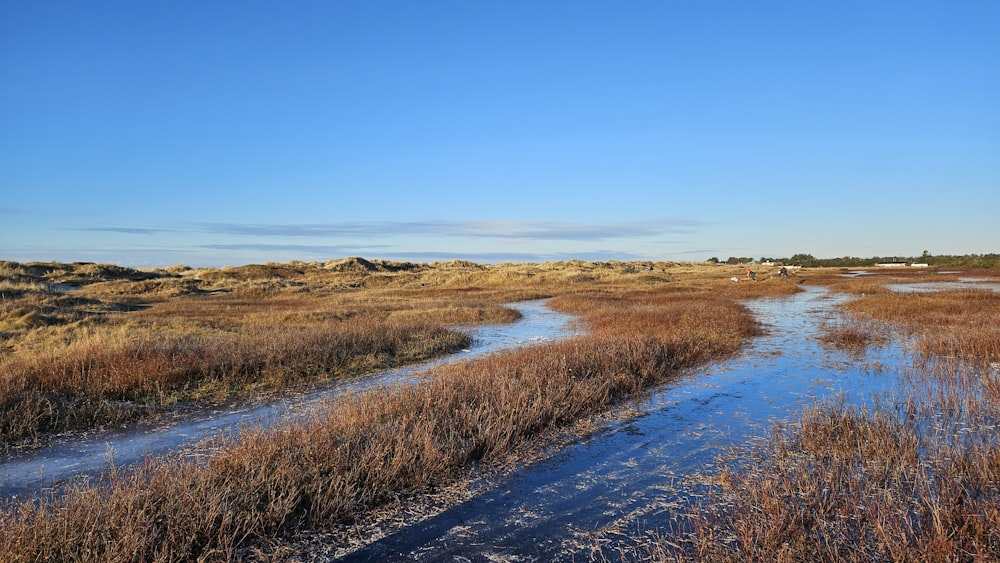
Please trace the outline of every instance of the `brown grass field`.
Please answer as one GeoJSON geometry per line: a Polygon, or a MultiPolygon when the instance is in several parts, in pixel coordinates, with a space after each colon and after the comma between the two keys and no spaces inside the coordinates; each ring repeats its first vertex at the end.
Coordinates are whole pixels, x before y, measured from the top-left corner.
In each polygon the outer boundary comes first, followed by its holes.
{"type": "MultiPolygon", "coordinates": [[[[358,522],[395,500],[459,480],[471,466],[510,463],[534,440],[629,400],[691,366],[730,355],[759,330],[740,300],[796,292],[798,283],[822,284],[857,297],[845,306],[846,319],[821,336],[838,346],[862,351],[889,338],[912,339],[919,365],[905,376],[909,392],[863,411],[836,403],[820,403],[775,428],[764,442],[722,461],[709,495],[686,515],[687,529],[633,558],[666,561],[975,561],[1000,559],[1000,453],[996,440],[1000,406],[997,294],[982,291],[894,294],[883,284],[954,279],[957,275],[895,270],[858,278],[843,278],[844,269],[811,270],[785,281],[759,271],[758,282],[730,283],[738,267],[661,263],[572,262],[488,266],[462,262],[410,264],[349,259],[324,263],[289,263],[200,270],[179,267],[144,272],[109,265],[0,263],[0,401],[5,449],[43,444],[50,433],[87,430],[166,412],[179,405],[253,400],[442,354],[466,343],[451,325],[513,320],[504,302],[546,297],[554,308],[580,315],[588,335],[437,368],[423,383],[340,399],[310,422],[244,433],[236,443],[209,443],[201,460],[153,459],[133,470],[109,469],[107,479],[32,501],[5,504],[0,511],[0,561],[231,561],[300,530],[358,522]]],[[[998,279],[997,271],[960,274],[998,279]]]]}
{"type": "Polygon", "coordinates": [[[146,272],[95,264],[1,264],[3,354],[0,376],[4,445],[42,444],[49,433],[98,427],[160,412],[180,403],[246,400],[441,354],[464,344],[464,337],[448,329],[449,325],[512,320],[503,302],[550,296],[554,307],[580,315],[590,334],[568,341],[509,352],[435,370],[426,383],[341,400],[309,423],[244,434],[238,443],[220,447],[203,462],[156,458],[134,471],[112,471],[105,483],[74,486],[57,496],[5,506],[0,516],[0,561],[131,561],[234,560],[249,547],[298,529],[356,521],[393,498],[453,480],[473,462],[487,464],[506,460],[531,439],[634,397],[686,367],[730,354],[758,329],[739,299],[796,292],[796,281],[775,279],[733,284],[734,267],[575,262],[486,266],[467,263],[416,265],[349,259],[321,264],[273,264],[211,270],[170,269],[146,272]]]}

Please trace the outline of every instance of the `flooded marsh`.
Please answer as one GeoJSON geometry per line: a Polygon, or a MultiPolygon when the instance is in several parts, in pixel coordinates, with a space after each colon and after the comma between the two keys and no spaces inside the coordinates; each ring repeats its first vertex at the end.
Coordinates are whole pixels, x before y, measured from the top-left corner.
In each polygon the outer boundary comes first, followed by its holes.
{"type": "MultiPolygon", "coordinates": [[[[45,449],[8,456],[0,466],[10,499],[57,481],[63,492],[24,503],[10,500],[0,519],[0,553],[67,559],[87,551],[108,560],[244,559],[297,561],[464,560],[739,560],[907,558],[922,551],[954,559],[997,555],[997,468],[996,348],[982,330],[997,313],[993,290],[952,291],[949,282],[987,287],[991,283],[925,273],[902,280],[909,286],[944,283],[943,291],[898,291],[894,272],[803,271],[798,279],[732,283],[726,267],[641,269],[581,263],[548,269],[524,266],[500,274],[463,264],[448,277],[437,271],[379,280],[378,286],[406,285],[392,300],[453,293],[455,278],[485,301],[515,303],[523,324],[469,324],[472,345],[444,360],[294,391],[237,409],[188,409],[172,424],[52,439],[45,449]],[[74,472],[90,474],[96,486],[68,484],[74,472]],[[63,464],[66,477],[43,471],[63,464]],[[84,516],[97,502],[103,507],[96,517],[84,516]],[[214,436],[204,447],[191,444],[203,436],[214,436]],[[186,496],[203,499],[196,505],[179,501],[186,496]]],[[[331,314],[311,307],[285,318],[302,320],[331,314]]]]}
{"type": "Polygon", "coordinates": [[[649,395],[633,405],[627,419],[610,424],[559,451],[556,455],[508,475],[495,488],[425,521],[400,530],[343,558],[347,561],[374,561],[392,559],[443,560],[484,556],[500,560],[585,560],[589,557],[615,559],[623,553],[637,553],[657,535],[678,527],[682,510],[700,493],[696,483],[712,471],[714,461],[733,447],[764,436],[772,421],[785,419],[821,398],[836,397],[852,404],[866,404],[871,398],[893,390],[899,382],[891,373],[905,358],[905,350],[895,345],[879,347],[861,362],[852,354],[825,346],[818,338],[822,324],[838,314],[837,307],[848,298],[808,285],[802,293],[784,297],[764,298],[746,303],[765,330],[734,358],[690,371],[678,380],[656,387],[649,395]]]}

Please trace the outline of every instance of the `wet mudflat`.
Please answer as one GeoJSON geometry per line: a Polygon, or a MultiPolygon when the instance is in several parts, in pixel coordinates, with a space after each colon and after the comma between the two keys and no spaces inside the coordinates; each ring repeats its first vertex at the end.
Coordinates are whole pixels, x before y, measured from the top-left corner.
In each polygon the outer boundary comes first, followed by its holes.
{"type": "Polygon", "coordinates": [[[571,316],[548,309],[543,299],[511,304],[523,316],[515,323],[462,328],[472,335],[473,344],[462,352],[423,363],[385,371],[345,383],[332,385],[307,393],[301,393],[257,405],[215,409],[192,409],[176,412],[173,417],[131,425],[123,429],[57,438],[41,449],[0,457],[0,496],[21,498],[35,496],[42,490],[59,486],[73,479],[97,477],[113,462],[116,467],[128,467],[150,456],[184,453],[199,442],[214,437],[232,435],[247,427],[265,427],[292,417],[305,416],[331,399],[346,393],[357,393],[376,386],[393,385],[416,380],[424,370],[445,363],[465,360],[500,350],[571,337],[579,330],[571,316]]]}
{"type": "Polygon", "coordinates": [[[755,339],[738,357],[695,371],[657,389],[627,416],[559,451],[555,456],[511,473],[472,498],[411,525],[387,531],[385,536],[346,555],[314,544],[297,556],[304,560],[378,561],[387,560],[449,561],[570,561],[616,559],[652,534],[669,534],[677,508],[699,489],[689,481],[694,474],[711,470],[715,457],[764,434],[774,420],[787,418],[799,409],[826,397],[861,404],[893,390],[898,384],[897,370],[910,364],[902,347],[891,342],[860,357],[820,343],[818,336],[824,323],[838,322],[837,306],[849,297],[806,286],[803,293],[786,297],[761,299],[747,303],[768,333],[755,339]]]}

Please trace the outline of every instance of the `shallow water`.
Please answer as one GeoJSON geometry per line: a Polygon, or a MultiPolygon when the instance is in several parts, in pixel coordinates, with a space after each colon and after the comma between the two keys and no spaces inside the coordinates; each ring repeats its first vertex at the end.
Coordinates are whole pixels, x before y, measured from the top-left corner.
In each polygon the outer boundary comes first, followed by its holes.
{"type": "Polygon", "coordinates": [[[901,293],[916,292],[930,292],[965,289],[971,289],[990,290],[1000,292],[1000,284],[996,283],[992,280],[975,278],[961,278],[957,281],[935,282],[901,283],[897,284],[886,284],[886,287],[893,291],[901,293]]]}
{"type": "Polygon", "coordinates": [[[509,304],[523,316],[512,324],[496,324],[460,328],[469,333],[473,341],[471,346],[459,353],[422,363],[382,372],[348,382],[329,386],[315,392],[298,394],[259,405],[210,410],[206,409],[178,413],[173,420],[140,423],[121,429],[79,436],[57,438],[44,448],[0,458],[0,497],[33,496],[41,489],[55,486],[75,478],[98,476],[112,459],[116,467],[130,466],[148,456],[182,451],[205,439],[224,434],[234,434],[244,427],[267,426],[290,416],[301,416],[339,395],[383,385],[392,385],[415,380],[421,372],[444,363],[466,360],[500,350],[571,337],[579,332],[572,316],[549,309],[542,300],[509,304]]]}
{"type": "Polygon", "coordinates": [[[765,433],[773,420],[784,419],[820,398],[841,397],[847,402],[865,403],[875,396],[894,390],[898,383],[893,366],[910,365],[902,348],[894,344],[871,349],[861,357],[819,344],[817,336],[824,322],[839,318],[835,307],[849,297],[806,286],[805,291],[793,296],[757,300],[746,303],[769,333],[755,339],[738,357],[696,371],[656,389],[648,399],[637,406],[642,415],[610,426],[564,449],[552,458],[519,470],[488,491],[416,525],[410,526],[344,557],[343,561],[420,560],[570,561],[618,557],[617,547],[628,546],[645,531],[668,528],[682,495],[675,485],[698,470],[710,468],[716,456],[765,433]]]}

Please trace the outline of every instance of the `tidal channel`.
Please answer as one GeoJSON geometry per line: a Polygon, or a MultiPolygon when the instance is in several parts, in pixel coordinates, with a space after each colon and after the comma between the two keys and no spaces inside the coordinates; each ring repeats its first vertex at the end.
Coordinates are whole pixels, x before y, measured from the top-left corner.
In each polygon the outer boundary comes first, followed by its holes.
{"type": "Polygon", "coordinates": [[[181,410],[173,416],[102,432],[57,437],[43,448],[6,455],[0,459],[0,497],[30,498],[47,489],[56,488],[74,479],[96,479],[111,463],[120,468],[126,468],[147,457],[182,452],[201,441],[222,435],[234,435],[246,427],[266,427],[291,417],[304,416],[340,394],[361,392],[374,386],[393,385],[416,380],[421,372],[441,364],[466,360],[496,351],[571,337],[579,330],[572,316],[549,309],[543,299],[510,304],[522,317],[512,324],[494,324],[460,328],[472,337],[472,345],[463,351],[423,363],[390,370],[328,386],[312,392],[296,394],[262,404],[227,408],[181,410]]]}
{"type": "Polygon", "coordinates": [[[641,404],[634,405],[640,414],[618,421],[566,447],[550,458],[513,472],[483,493],[420,522],[397,530],[346,555],[312,556],[312,560],[373,561],[555,561],[616,560],[623,549],[631,549],[650,532],[670,529],[677,509],[692,489],[683,483],[694,474],[711,469],[717,456],[764,434],[775,420],[787,419],[802,407],[827,398],[861,404],[898,387],[897,367],[911,365],[902,346],[892,342],[857,356],[821,343],[819,337],[824,324],[841,320],[838,306],[850,297],[803,285],[803,292],[790,296],[758,299],[746,303],[766,331],[734,358],[693,371],[654,390],[641,404]]]}

